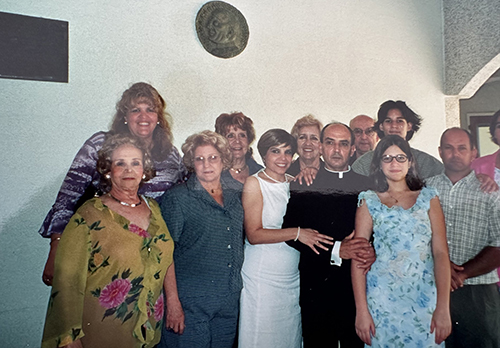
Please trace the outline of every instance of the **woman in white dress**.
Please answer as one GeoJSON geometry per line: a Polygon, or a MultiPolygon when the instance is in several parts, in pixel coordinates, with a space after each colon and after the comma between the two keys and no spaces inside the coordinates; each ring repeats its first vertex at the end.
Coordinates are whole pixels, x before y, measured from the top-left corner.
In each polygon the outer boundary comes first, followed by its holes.
{"type": "Polygon", "coordinates": [[[299,302],[299,276],[298,265],[300,253],[289,246],[284,241],[297,240],[309,246],[315,251],[317,247],[328,250],[323,244],[332,244],[331,237],[320,234],[314,230],[300,227],[281,229],[282,222],[289,198],[289,182],[294,178],[286,173],[296,149],[295,139],[287,132],[281,129],[271,129],[262,135],[257,146],[265,166],[261,171],[247,178],[244,187],[242,201],[245,214],[245,229],[246,235],[243,266],[242,270],[243,286],[240,301],[239,339],[238,348],[271,347],[300,348],[302,340],[301,333],[301,316],[299,302]]]}

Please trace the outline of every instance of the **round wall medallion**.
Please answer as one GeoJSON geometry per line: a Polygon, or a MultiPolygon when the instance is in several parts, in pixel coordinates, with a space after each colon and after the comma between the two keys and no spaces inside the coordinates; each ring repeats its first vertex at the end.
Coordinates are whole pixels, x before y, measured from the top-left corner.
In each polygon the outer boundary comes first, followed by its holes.
{"type": "Polygon", "coordinates": [[[210,1],[203,5],[199,11],[196,18],[196,30],[199,39],[206,51],[217,57],[224,58],[231,58],[236,56],[244,50],[247,44],[249,36],[249,31],[247,23],[241,12],[230,4],[220,1],[210,1]]]}

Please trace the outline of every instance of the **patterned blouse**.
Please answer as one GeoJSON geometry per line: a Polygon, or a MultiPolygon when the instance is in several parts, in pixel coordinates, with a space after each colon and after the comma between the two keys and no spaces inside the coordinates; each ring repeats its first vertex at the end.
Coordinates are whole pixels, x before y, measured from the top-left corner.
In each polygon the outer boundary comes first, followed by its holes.
{"type": "Polygon", "coordinates": [[[55,275],[49,302],[42,343],[42,347],[60,347],[80,338],[84,347],[117,347],[124,348],[153,347],[160,339],[164,307],[163,282],[167,269],[172,262],[174,244],[160,212],[158,204],[152,199],[146,199],[151,210],[150,225],[146,231],[102,204],[101,198],[95,198],[88,201],[74,214],[65,230],[58,247],[55,263],[55,275]]]}

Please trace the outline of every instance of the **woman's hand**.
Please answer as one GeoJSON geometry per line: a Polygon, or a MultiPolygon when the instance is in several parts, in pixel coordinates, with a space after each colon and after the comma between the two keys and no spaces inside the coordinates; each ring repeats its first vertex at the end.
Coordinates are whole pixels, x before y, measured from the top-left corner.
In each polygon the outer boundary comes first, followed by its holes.
{"type": "Polygon", "coordinates": [[[77,340],[65,346],[62,347],[64,348],[83,348],[83,346],[81,340],[82,339],[77,339],[77,340]]]}
{"type": "Polygon", "coordinates": [[[294,181],[298,181],[301,186],[303,183],[302,181],[304,180],[304,184],[305,182],[307,186],[310,186],[313,182],[314,181],[319,170],[317,168],[311,167],[307,167],[303,169],[302,169],[300,173],[295,176],[294,181]]]}
{"type": "Polygon", "coordinates": [[[439,344],[442,342],[450,335],[452,328],[450,313],[448,308],[445,308],[442,310],[435,309],[431,322],[430,331],[432,334],[435,330],[435,344],[439,344]]]}
{"type": "Polygon", "coordinates": [[[167,330],[171,330],[178,334],[183,334],[185,327],[185,316],[180,301],[169,301],[166,305],[166,320],[165,325],[167,330]]]}
{"type": "Polygon", "coordinates": [[[357,334],[363,342],[371,346],[371,337],[375,335],[375,326],[372,317],[368,311],[361,311],[356,314],[355,329],[357,334]]]}
{"type": "Polygon", "coordinates": [[[54,269],[55,257],[57,249],[61,234],[53,234],[51,237],[50,248],[47,260],[44,269],[42,276],[42,281],[48,286],[52,286],[53,277],[54,273],[54,269]]]}
{"type": "Polygon", "coordinates": [[[475,175],[480,182],[481,183],[480,188],[483,192],[488,193],[494,192],[499,190],[499,187],[493,179],[487,175],[485,174],[479,173],[475,175]]]}
{"type": "Polygon", "coordinates": [[[324,245],[333,245],[333,238],[329,236],[322,234],[318,233],[318,231],[312,229],[306,228],[301,228],[298,240],[302,243],[308,246],[317,254],[320,254],[316,247],[320,248],[324,250],[328,250],[328,247],[324,245]]]}

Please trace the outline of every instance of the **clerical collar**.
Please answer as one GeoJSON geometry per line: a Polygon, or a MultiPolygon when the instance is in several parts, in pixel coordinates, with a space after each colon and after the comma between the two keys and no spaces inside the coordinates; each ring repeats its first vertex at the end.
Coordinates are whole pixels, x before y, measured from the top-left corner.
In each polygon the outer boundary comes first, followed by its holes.
{"type": "Polygon", "coordinates": [[[337,171],[329,170],[325,165],[324,168],[325,170],[331,173],[337,173],[339,177],[339,179],[342,179],[344,174],[345,173],[349,172],[351,169],[350,165],[348,165],[348,169],[344,171],[337,171]]]}

